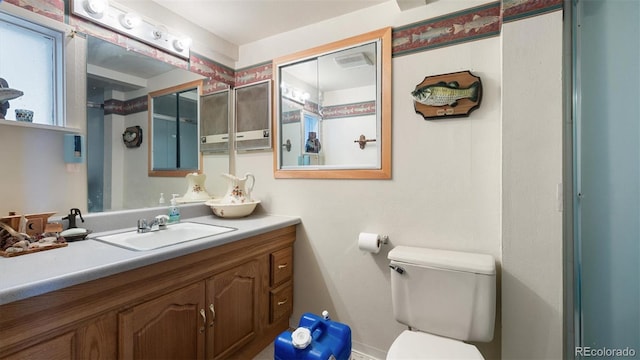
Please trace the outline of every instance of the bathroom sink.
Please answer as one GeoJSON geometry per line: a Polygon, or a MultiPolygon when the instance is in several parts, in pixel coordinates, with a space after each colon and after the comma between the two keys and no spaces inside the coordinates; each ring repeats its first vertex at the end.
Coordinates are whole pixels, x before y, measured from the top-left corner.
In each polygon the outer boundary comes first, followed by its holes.
{"type": "Polygon", "coordinates": [[[98,236],[93,239],[132,250],[141,251],[151,250],[176,244],[203,238],[220,234],[236,230],[235,228],[188,222],[182,222],[168,225],[166,229],[143,233],[139,233],[135,230],[110,235],[98,236]]]}

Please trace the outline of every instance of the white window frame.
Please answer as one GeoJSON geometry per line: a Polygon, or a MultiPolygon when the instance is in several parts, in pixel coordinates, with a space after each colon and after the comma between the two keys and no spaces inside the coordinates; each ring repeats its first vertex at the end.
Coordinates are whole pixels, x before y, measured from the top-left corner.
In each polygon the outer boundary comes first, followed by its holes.
{"type": "Polygon", "coordinates": [[[41,24],[34,20],[22,18],[16,15],[0,11],[0,21],[12,24],[22,28],[29,32],[33,32],[51,39],[53,43],[52,66],[54,74],[52,91],[53,103],[51,118],[45,125],[65,127],[66,101],[65,83],[64,42],[64,38],[65,34],[63,30],[58,30],[41,24]]]}

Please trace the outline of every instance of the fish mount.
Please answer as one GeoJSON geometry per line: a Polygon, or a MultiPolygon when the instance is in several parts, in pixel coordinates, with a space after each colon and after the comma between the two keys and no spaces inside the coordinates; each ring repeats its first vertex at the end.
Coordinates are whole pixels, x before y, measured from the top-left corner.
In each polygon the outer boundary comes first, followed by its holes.
{"type": "Polygon", "coordinates": [[[414,103],[414,107],[416,112],[424,117],[425,120],[455,117],[465,117],[480,106],[482,95],[482,83],[480,77],[474,76],[469,70],[460,72],[426,77],[411,93],[414,103]]]}

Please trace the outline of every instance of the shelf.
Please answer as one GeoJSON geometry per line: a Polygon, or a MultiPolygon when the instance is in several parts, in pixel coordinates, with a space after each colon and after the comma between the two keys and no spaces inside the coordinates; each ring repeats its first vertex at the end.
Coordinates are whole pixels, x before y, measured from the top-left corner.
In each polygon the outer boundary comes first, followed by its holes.
{"type": "Polygon", "coordinates": [[[0,125],[4,125],[20,127],[47,130],[56,131],[66,133],[73,133],[77,134],[82,131],[78,128],[68,127],[39,124],[27,122],[23,122],[11,120],[0,119],[0,125]]]}

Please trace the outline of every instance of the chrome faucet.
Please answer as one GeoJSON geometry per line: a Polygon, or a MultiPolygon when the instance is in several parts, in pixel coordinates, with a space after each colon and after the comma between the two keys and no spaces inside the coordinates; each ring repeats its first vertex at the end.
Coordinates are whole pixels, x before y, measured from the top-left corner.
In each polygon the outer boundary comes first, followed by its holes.
{"type": "Polygon", "coordinates": [[[157,215],[150,223],[145,219],[138,219],[137,224],[137,233],[144,233],[148,232],[161,230],[166,229],[168,221],[168,215],[157,215]]]}

